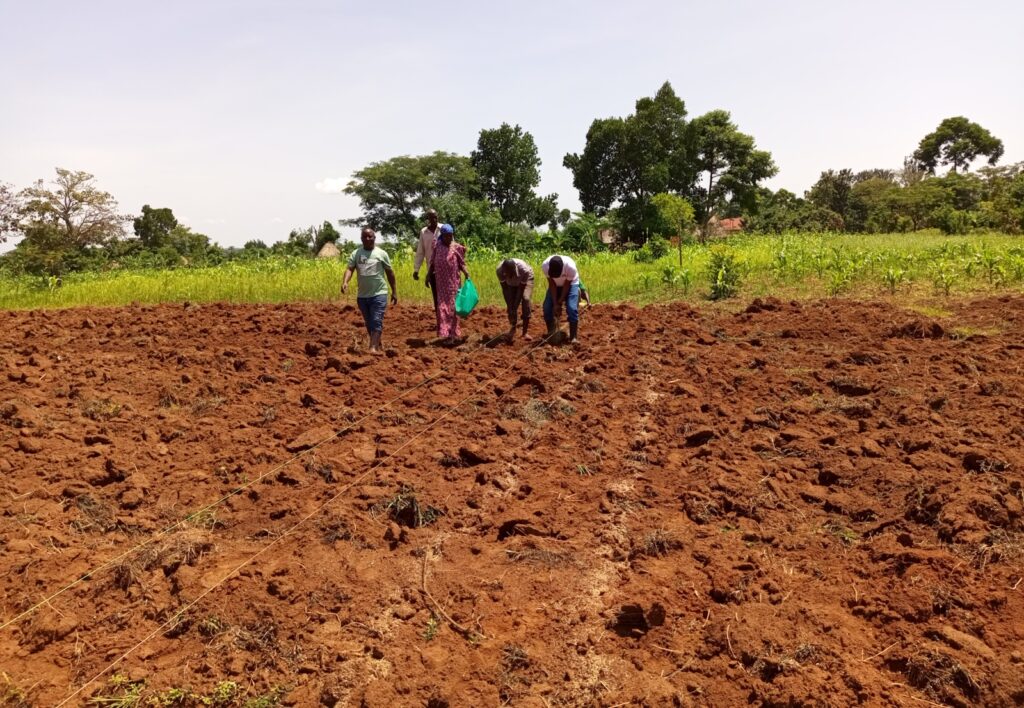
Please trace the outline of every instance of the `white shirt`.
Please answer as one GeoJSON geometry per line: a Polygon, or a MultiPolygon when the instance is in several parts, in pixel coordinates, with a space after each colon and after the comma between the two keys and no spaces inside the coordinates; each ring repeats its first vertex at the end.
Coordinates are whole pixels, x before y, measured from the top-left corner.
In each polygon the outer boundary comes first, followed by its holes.
{"type": "MultiPolygon", "coordinates": [[[[580,280],[576,264],[572,258],[562,255],[563,269],[560,277],[551,279],[558,288],[568,283],[579,284],[580,280]]],[[[550,256],[542,262],[542,270],[545,276],[549,277],[549,263],[554,256],[550,256]]]]}
{"type": "Polygon", "coordinates": [[[440,234],[440,223],[433,232],[429,227],[425,227],[421,230],[415,253],[414,262],[414,272],[418,273],[423,263],[429,264],[431,260],[435,241],[440,234]]]}

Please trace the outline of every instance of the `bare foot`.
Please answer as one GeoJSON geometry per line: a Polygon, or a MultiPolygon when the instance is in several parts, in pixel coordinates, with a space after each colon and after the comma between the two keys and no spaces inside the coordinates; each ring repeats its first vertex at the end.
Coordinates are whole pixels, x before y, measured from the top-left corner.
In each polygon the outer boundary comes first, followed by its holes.
{"type": "Polygon", "coordinates": [[[528,342],[533,341],[533,336],[528,334],[523,335],[523,340],[528,342]]]}

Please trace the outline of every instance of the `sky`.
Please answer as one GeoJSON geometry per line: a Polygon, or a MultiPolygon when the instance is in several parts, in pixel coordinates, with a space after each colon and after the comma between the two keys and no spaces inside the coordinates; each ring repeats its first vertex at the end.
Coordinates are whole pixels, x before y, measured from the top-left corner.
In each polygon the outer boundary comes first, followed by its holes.
{"type": "MultiPolygon", "coordinates": [[[[824,169],[896,167],[943,118],[963,114],[1004,140],[1003,164],[1024,160],[1023,5],[1015,0],[756,1],[520,0],[516,3],[292,0],[112,1],[0,0],[0,180],[22,188],[62,167],[93,173],[99,187],[113,194],[125,213],[138,214],[143,204],[171,208],[180,221],[227,247],[251,240],[281,241],[291,229],[359,216],[358,200],[338,193],[356,170],[374,161],[441,150],[469,154],[481,130],[509,122],[533,133],[542,160],[540,193],[558,192],[560,207],[579,208],[578,196],[561,158],[583,149],[587,129],[594,118],[628,115],[639,97],[652,96],[666,79],[685,102],[690,117],[721,107],[775,159],[780,171],[767,185],[803,194],[824,169]]],[[[344,237],[355,241],[356,229],[343,229],[344,237]]]]}

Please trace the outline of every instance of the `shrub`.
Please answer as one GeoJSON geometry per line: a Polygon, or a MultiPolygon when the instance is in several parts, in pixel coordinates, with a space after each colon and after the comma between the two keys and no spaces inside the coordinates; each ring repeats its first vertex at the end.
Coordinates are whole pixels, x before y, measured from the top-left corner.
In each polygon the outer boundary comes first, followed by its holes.
{"type": "Polygon", "coordinates": [[[726,299],[737,295],[742,278],[741,266],[732,252],[722,249],[712,250],[707,273],[711,285],[710,299],[715,300],[726,299]]]}
{"type": "Polygon", "coordinates": [[[648,263],[656,261],[669,253],[669,244],[667,240],[659,236],[653,236],[639,249],[633,252],[633,256],[635,261],[643,263],[648,263]]]}

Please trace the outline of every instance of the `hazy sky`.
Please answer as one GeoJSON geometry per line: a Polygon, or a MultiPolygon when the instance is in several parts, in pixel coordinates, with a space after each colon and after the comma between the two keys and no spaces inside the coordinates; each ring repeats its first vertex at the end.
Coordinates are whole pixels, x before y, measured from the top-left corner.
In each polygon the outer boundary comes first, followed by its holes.
{"type": "Polygon", "coordinates": [[[728,1],[693,3],[682,0],[462,2],[197,1],[0,1],[0,179],[21,188],[61,167],[91,171],[129,214],[146,205],[171,207],[181,221],[229,246],[254,238],[279,241],[294,227],[358,216],[357,201],[336,192],[360,166],[394,156],[444,150],[469,154],[480,129],[516,122],[534,134],[543,161],[541,192],[558,192],[561,206],[578,209],[578,197],[561,157],[581,150],[592,119],[631,113],[635,102],[669,80],[693,117],[716,107],[730,110],[736,123],[774,156],[781,172],[770,184],[802,194],[825,168],[896,167],[943,118],[962,113],[1005,141],[1004,163],[1024,160],[1024,3],[1009,1],[728,1]]]}

